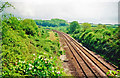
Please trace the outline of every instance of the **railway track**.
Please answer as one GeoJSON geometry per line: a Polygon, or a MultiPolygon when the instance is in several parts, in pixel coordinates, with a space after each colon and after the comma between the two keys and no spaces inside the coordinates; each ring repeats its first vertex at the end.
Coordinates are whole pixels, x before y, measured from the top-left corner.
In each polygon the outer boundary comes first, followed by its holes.
{"type": "Polygon", "coordinates": [[[109,71],[107,70],[116,70],[117,67],[109,63],[108,63],[104,60],[98,57],[92,52],[87,49],[79,43],[74,39],[69,36],[69,35],[62,32],[61,32],[54,30],[53,31],[58,33],[60,37],[62,37],[65,43],[69,50],[69,55],[70,55],[72,60],[73,60],[75,68],[76,68],[78,73],[80,77],[89,77],[94,78],[92,77],[97,78],[99,77],[100,78],[102,77],[105,78],[109,77],[105,74],[109,71]]]}

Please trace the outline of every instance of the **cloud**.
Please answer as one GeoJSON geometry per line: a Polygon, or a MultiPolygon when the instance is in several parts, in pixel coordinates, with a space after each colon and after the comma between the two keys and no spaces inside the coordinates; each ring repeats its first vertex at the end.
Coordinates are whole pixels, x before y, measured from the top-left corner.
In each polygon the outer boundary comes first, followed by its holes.
{"type": "Polygon", "coordinates": [[[11,0],[5,0],[8,1],[16,7],[16,9],[14,10],[10,8],[6,9],[5,12],[12,13],[18,16],[26,18],[41,19],[46,19],[57,18],[64,19],[70,21],[76,20],[80,22],[85,22],[102,23],[117,23],[118,11],[117,12],[118,7],[117,2],[120,0],[11,0]]]}

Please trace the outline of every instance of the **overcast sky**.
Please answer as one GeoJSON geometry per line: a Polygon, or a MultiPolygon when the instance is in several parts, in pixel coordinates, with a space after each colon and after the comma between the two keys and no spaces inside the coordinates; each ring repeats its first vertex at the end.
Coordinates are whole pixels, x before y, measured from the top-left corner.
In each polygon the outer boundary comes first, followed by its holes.
{"type": "Polygon", "coordinates": [[[14,5],[16,8],[17,9],[7,8],[5,11],[5,12],[15,14],[13,15],[18,16],[22,18],[26,18],[39,19],[43,19],[43,20],[55,18],[63,19],[69,21],[77,21],[83,23],[81,22],[98,23],[118,23],[118,1],[120,0],[1,0],[3,1],[7,1],[14,5]]]}

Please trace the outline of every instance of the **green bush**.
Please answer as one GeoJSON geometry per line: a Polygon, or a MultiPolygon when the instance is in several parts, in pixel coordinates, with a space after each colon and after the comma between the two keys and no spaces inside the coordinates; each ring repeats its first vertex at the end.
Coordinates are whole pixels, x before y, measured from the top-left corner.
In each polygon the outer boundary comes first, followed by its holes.
{"type": "Polygon", "coordinates": [[[3,32],[2,39],[2,68],[3,66],[2,72],[2,76],[5,77],[26,76],[30,76],[35,77],[39,76],[43,77],[50,76],[61,76],[62,74],[62,73],[61,69],[58,69],[59,66],[58,66],[56,61],[58,60],[57,58],[60,54],[61,56],[59,40],[55,42],[48,39],[49,35],[48,30],[46,30],[42,28],[38,28],[38,27],[35,22],[31,19],[17,20],[19,19],[13,16],[7,16],[3,18],[2,25],[2,34],[3,32]]]}
{"type": "Polygon", "coordinates": [[[20,60],[13,63],[15,64],[9,64],[9,67],[5,68],[7,67],[3,68],[4,73],[3,71],[3,76],[5,77],[9,76],[10,77],[11,76],[16,76],[17,75],[22,76],[20,75],[27,76],[31,76],[36,77],[34,76],[39,77],[54,76],[61,76],[61,75],[60,71],[57,71],[56,65],[57,65],[54,60],[55,60],[57,59],[50,58],[50,59],[46,57],[43,55],[37,55],[33,54],[32,57],[33,58],[35,59],[31,60],[27,60],[29,61],[22,60],[24,61],[20,60]]]}
{"type": "MultiPolygon", "coordinates": [[[[82,27],[81,29],[75,29],[74,33],[71,34],[73,38],[74,37],[76,39],[89,49],[96,52],[97,53],[103,56],[108,60],[118,66],[119,66],[120,62],[119,61],[119,57],[120,45],[119,47],[120,43],[120,40],[118,36],[117,37],[118,33],[118,28],[110,28],[104,27],[100,28],[96,27],[97,28],[92,27],[94,28],[88,28],[83,31],[82,27]]],[[[85,26],[87,26],[86,24],[85,26]]]]}

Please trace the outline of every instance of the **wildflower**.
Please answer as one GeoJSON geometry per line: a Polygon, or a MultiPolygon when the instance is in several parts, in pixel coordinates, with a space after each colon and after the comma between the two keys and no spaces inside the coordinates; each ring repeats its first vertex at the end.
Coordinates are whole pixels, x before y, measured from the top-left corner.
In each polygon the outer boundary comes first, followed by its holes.
{"type": "Polygon", "coordinates": [[[51,57],[50,57],[51,59],[53,58],[51,57]]]}
{"type": "Polygon", "coordinates": [[[114,76],[119,77],[117,75],[114,76]]]}
{"type": "Polygon", "coordinates": [[[29,70],[33,69],[31,68],[30,66],[29,70]]]}
{"type": "Polygon", "coordinates": [[[50,59],[48,62],[50,63],[50,59]]]}
{"type": "Polygon", "coordinates": [[[51,68],[54,69],[54,67],[51,68]]]}
{"type": "Polygon", "coordinates": [[[22,63],[25,63],[25,61],[22,61],[22,63]]]}
{"type": "Polygon", "coordinates": [[[32,66],[30,63],[29,66],[32,66]]]}
{"type": "Polygon", "coordinates": [[[44,61],[46,61],[46,58],[44,58],[44,61]]]}
{"type": "Polygon", "coordinates": [[[58,71],[57,74],[60,74],[60,71],[58,71]]]}
{"type": "Polygon", "coordinates": [[[53,70],[52,72],[54,72],[53,70]]]}
{"type": "Polygon", "coordinates": [[[47,63],[47,61],[44,62],[47,63]]]}
{"type": "Polygon", "coordinates": [[[36,71],[36,69],[33,70],[36,71]]]}
{"type": "Polygon", "coordinates": [[[40,60],[41,56],[40,54],[38,58],[39,58],[40,60]]]}
{"type": "Polygon", "coordinates": [[[46,54],[45,51],[44,54],[46,54]]]}
{"type": "Polygon", "coordinates": [[[20,59],[19,62],[21,62],[20,59]]]}
{"type": "Polygon", "coordinates": [[[17,62],[15,62],[15,65],[17,65],[17,62]]]}
{"type": "Polygon", "coordinates": [[[112,74],[111,70],[110,72],[109,70],[110,74],[112,74]]]}
{"type": "Polygon", "coordinates": [[[34,56],[36,55],[34,54],[33,54],[34,56]]]}

